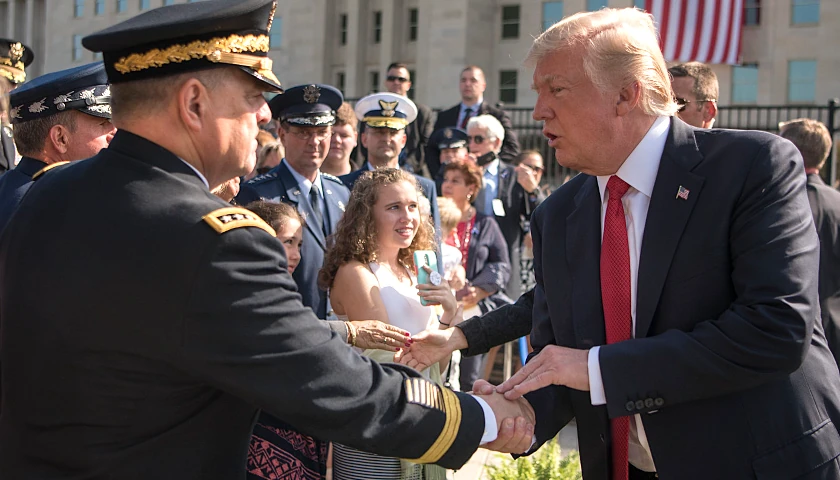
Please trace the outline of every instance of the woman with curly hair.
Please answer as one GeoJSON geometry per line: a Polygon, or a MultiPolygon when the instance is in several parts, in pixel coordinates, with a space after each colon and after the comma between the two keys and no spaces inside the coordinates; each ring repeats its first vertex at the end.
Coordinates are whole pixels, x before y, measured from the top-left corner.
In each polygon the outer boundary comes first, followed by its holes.
{"type": "MultiPolygon", "coordinates": [[[[333,237],[334,245],[328,250],[319,279],[322,288],[328,289],[332,308],[341,319],[374,319],[397,326],[415,335],[433,325],[444,328],[462,314],[448,284],[435,274],[430,275],[434,284],[418,285],[413,266],[413,252],[420,250],[435,250],[434,229],[430,221],[421,220],[418,200],[422,194],[414,176],[398,169],[380,169],[364,174],[356,183],[343,216],[333,237]],[[444,312],[439,320],[431,307],[421,304],[421,297],[430,305],[440,304],[444,312]]],[[[364,478],[369,479],[420,479],[433,480],[445,478],[445,471],[439,467],[414,464],[394,458],[382,457],[335,444],[333,474],[335,480],[364,478]]],[[[393,353],[367,349],[363,354],[379,362],[394,362],[393,353]]],[[[440,368],[436,363],[423,374],[440,384],[440,368]]]]}

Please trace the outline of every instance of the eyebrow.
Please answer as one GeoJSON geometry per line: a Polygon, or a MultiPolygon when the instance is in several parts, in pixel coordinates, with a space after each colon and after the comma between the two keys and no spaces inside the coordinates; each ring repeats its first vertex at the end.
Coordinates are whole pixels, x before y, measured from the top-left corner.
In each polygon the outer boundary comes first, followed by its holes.
{"type": "Polygon", "coordinates": [[[549,83],[549,84],[562,78],[558,75],[554,74],[547,74],[539,77],[536,82],[531,84],[531,89],[536,91],[538,83],[540,85],[549,83]]]}

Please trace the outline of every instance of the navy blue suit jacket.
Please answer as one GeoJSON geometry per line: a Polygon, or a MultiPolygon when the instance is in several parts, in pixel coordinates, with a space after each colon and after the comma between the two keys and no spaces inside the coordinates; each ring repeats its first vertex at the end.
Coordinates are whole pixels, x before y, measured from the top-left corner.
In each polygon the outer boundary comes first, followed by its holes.
{"type": "Polygon", "coordinates": [[[695,129],[673,118],[650,201],[639,259],[634,339],[606,346],[599,272],[601,200],[596,178],[582,173],[561,187],[537,208],[532,219],[536,282],[531,341],[537,352],[551,344],[586,350],[600,344],[599,358],[607,405],[591,406],[590,393],[553,385],[527,395],[537,414],[536,447],[551,439],[571,418],[576,417],[584,479],[608,480],[610,468],[610,418],[640,414],[660,478],[688,480],[726,479],[840,479],[840,373],[828,348],[819,317],[817,282],[819,246],[806,193],[806,178],[800,155],[790,142],[763,132],[695,129]],[[681,187],[690,192],[685,199],[676,196],[681,187]]]}
{"type": "MultiPolygon", "coordinates": [[[[327,247],[327,241],[322,229],[310,222],[306,222],[303,234],[303,243],[300,263],[293,274],[305,305],[313,309],[318,318],[325,319],[327,314],[327,301],[326,292],[318,288],[317,276],[324,263],[324,254],[327,247]]],[[[236,199],[237,203],[244,206],[253,201],[261,199],[277,202],[283,202],[294,206],[306,218],[311,218],[313,213],[308,200],[302,193],[295,178],[285,161],[270,171],[251,180],[244,185],[236,199]]],[[[325,222],[328,226],[327,236],[332,234],[349,200],[350,192],[337,177],[322,173],[321,175],[326,206],[325,222]]]]}
{"type": "Polygon", "coordinates": [[[16,210],[22,199],[33,183],[32,176],[48,165],[44,162],[30,158],[23,157],[17,167],[0,176],[0,234],[4,229],[12,215],[16,210]]]}

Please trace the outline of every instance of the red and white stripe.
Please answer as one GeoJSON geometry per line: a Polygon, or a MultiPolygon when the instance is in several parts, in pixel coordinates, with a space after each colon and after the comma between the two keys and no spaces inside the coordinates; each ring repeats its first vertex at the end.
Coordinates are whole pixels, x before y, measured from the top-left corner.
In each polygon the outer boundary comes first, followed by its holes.
{"type": "Polygon", "coordinates": [[[743,4],[743,0],[645,0],[645,9],[654,16],[660,31],[660,44],[666,61],[675,61],[680,62],[697,61],[710,64],[739,64],[743,4]]]}

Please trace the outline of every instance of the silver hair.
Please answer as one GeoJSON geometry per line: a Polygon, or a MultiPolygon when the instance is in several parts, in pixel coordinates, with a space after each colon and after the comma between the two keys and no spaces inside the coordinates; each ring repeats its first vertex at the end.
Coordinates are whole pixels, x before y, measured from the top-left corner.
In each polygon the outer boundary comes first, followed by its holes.
{"type": "Polygon", "coordinates": [[[505,137],[505,132],[504,128],[498,119],[492,115],[486,114],[470,118],[467,124],[467,130],[473,127],[482,129],[483,130],[489,132],[489,136],[503,141],[505,137]]]}

